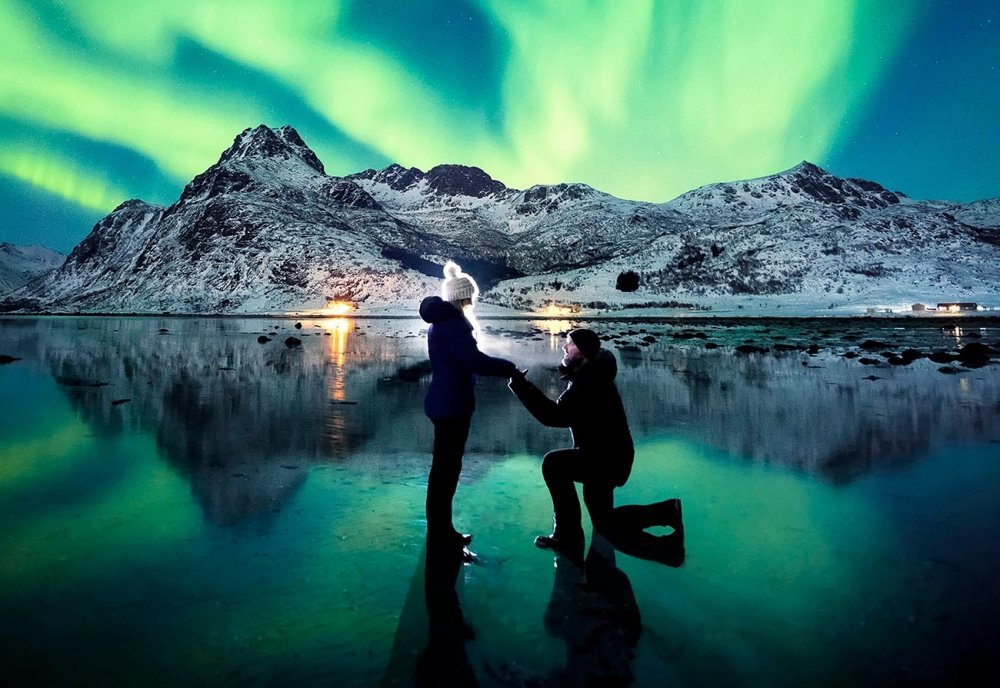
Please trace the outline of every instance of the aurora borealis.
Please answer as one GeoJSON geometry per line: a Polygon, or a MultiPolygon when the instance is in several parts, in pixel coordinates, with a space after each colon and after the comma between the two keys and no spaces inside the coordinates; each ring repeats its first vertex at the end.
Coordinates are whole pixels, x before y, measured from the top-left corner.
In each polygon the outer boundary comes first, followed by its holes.
{"type": "Polygon", "coordinates": [[[1000,9],[995,0],[921,1],[818,0],[814,2],[609,0],[584,2],[491,0],[380,2],[355,1],[295,3],[198,0],[115,2],[108,0],[0,0],[0,21],[5,27],[0,78],[0,241],[41,244],[66,252],[84,237],[94,222],[129,197],[170,204],[187,181],[216,161],[235,136],[247,126],[291,124],[334,175],[395,163],[426,169],[445,162],[478,166],[511,187],[576,180],[625,198],[662,202],[701,184],[764,175],[810,160],[841,176],[867,177],[915,197],[967,201],[1000,196],[1000,9]]]}

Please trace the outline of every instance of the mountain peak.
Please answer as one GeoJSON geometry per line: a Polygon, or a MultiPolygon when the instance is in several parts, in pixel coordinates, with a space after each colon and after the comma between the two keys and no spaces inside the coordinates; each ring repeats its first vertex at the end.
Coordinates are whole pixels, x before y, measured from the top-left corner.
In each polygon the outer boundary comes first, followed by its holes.
{"type": "Polygon", "coordinates": [[[788,170],[783,174],[788,174],[813,177],[819,177],[830,176],[828,172],[811,162],[803,160],[799,164],[788,170]]]}
{"type": "Polygon", "coordinates": [[[300,159],[317,172],[325,174],[324,166],[315,154],[304,142],[298,133],[293,127],[287,125],[274,129],[262,124],[254,128],[247,128],[236,137],[232,145],[221,155],[220,164],[230,160],[239,160],[259,158],[300,159]]]}
{"type": "Polygon", "coordinates": [[[504,184],[494,179],[481,169],[477,167],[470,167],[459,165],[448,164],[436,166],[426,173],[425,178],[430,188],[439,193],[449,195],[463,195],[478,198],[482,198],[489,195],[498,195],[507,190],[504,184]]]}
{"type": "Polygon", "coordinates": [[[417,168],[405,168],[395,162],[382,170],[378,171],[371,168],[348,176],[347,179],[365,179],[384,184],[396,191],[405,191],[420,182],[424,176],[423,172],[417,168]]]}
{"type": "Polygon", "coordinates": [[[876,182],[853,178],[843,179],[829,173],[811,162],[805,161],[782,173],[776,177],[784,178],[793,184],[793,188],[822,203],[840,205],[844,204],[864,208],[883,208],[900,202],[900,197],[876,182]]]}
{"type": "Polygon", "coordinates": [[[423,182],[430,191],[443,196],[466,196],[476,198],[501,195],[508,189],[504,184],[494,179],[480,168],[453,164],[444,164],[433,167],[426,174],[417,168],[406,168],[398,164],[394,163],[379,171],[370,169],[349,176],[348,179],[365,179],[377,183],[385,184],[395,191],[405,191],[423,182]]]}

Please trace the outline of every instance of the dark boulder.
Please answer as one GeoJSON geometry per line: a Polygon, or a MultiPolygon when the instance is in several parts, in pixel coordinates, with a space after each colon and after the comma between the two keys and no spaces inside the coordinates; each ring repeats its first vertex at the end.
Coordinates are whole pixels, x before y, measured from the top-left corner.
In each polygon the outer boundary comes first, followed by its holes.
{"type": "Polygon", "coordinates": [[[285,346],[289,348],[294,348],[299,346],[303,343],[301,340],[295,337],[291,337],[286,338],[284,342],[285,346]]]}
{"type": "Polygon", "coordinates": [[[992,355],[996,352],[991,347],[978,342],[972,342],[961,348],[958,353],[958,360],[966,367],[981,367],[989,363],[992,355]]]}
{"type": "Polygon", "coordinates": [[[99,381],[90,382],[73,376],[56,376],[55,379],[56,383],[62,385],[72,387],[87,387],[98,388],[108,386],[110,383],[99,381]]]}
{"type": "Polygon", "coordinates": [[[954,354],[940,350],[932,353],[928,356],[929,360],[935,363],[947,364],[959,359],[958,356],[954,354]]]}
{"type": "Polygon", "coordinates": [[[692,339],[707,339],[707,335],[703,332],[691,330],[684,330],[684,331],[677,333],[671,335],[673,339],[683,340],[692,339]]]}
{"type": "Polygon", "coordinates": [[[871,351],[875,351],[885,349],[891,345],[877,340],[866,340],[859,345],[861,349],[871,351]]]}

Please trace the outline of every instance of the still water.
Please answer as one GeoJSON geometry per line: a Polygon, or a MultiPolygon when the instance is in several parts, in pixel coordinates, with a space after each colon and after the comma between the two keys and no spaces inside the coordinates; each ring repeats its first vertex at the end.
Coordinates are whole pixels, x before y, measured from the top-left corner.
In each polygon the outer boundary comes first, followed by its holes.
{"type": "MultiPolygon", "coordinates": [[[[874,338],[892,348],[953,349],[969,341],[1000,342],[996,328],[765,322],[729,326],[599,323],[620,363],[619,381],[638,449],[632,478],[616,495],[617,504],[644,504],[678,496],[684,503],[686,560],[677,568],[604,548],[601,580],[531,545],[550,525],[550,502],[538,468],[543,452],[566,444],[568,432],[538,426],[499,380],[483,378],[455,509],[456,525],[474,534],[479,563],[460,568],[456,584],[462,635],[445,653],[428,652],[423,505],[432,433],[423,412],[425,341],[420,321],[340,319],[294,322],[279,319],[67,318],[0,319],[0,353],[21,359],[0,366],[0,669],[6,685],[411,685],[444,673],[467,685],[586,685],[597,675],[610,685],[875,685],[957,681],[980,670],[997,677],[1000,550],[1000,368],[996,363],[947,375],[926,358],[905,366],[867,366],[841,355],[874,338]],[[733,349],[746,341],[788,351],[742,354],[733,349]],[[303,341],[296,349],[282,344],[292,334],[303,341]],[[814,343],[814,355],[792,347],[814,343]]],[[[486,321],[480,347],[531,369],[529,377],[554,396],[563,388],[555,368],[566,322],[486,321]]]]}

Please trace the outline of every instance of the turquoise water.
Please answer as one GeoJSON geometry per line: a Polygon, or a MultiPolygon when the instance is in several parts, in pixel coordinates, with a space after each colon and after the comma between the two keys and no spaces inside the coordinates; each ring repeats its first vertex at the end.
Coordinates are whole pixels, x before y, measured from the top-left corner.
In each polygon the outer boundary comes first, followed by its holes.
{"type": "MultiPolygon", "coordinates": [[[[411,370],[425,357],[419,321],[307,321],[299,331],[288,321],[145,318],[21,318],[0,320],[0,353],[22,358],[0,367],[0,665],[9,685],[413,685],[428,644],[423,508],[431,433],[420,407],[427,380],[411,370]],[[296,350],[281,345],[291,333],[303,340],[296,350]],[[257,335],[279,333],[265,345],[257,335]]],[[[456,589],[469,635],[460,657],[480,685],[581,685],[596,671],[634,685],[874,685],[953,681],[977,668],[996,673],[1000,512],[1000,380],[996,364],[948,376],[924,359],[906,367],[866,367],[838,355],[852,344],[828,331],[820,354],[735,354],[729,345],[775,332],[708,329],[721,348],[707,351],[702,340],[673,340],[664,327],[643,326],[659,338],[647,347],[624,325],[620,329],[620,384],[637,441],[636,471],[616,496],[617,504],[643,504],[678,496],[684,501],[686,561],[680,569],[615,553],[615,586],[584,585],[582,573],[530,544],[550,523],[550,503],[538,469],[541,454],[566,442],[565,432],[538,428],[498,380],[483,380],[455,511],[457,525],[473,532],[480,562],[460,569],[456,589]]],[[[531,368],[531,378],[555,395],[560,324],[490,323],[481,336],[482,347],[531,368]]],[[[931,328],[905,336],[923,348],[956,345],[956,332],[931,328]]],[[[816,337],[781,325],[782,342],[816,337]]]]}

